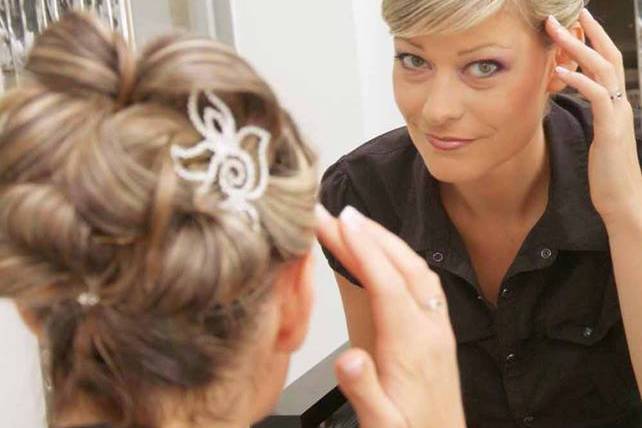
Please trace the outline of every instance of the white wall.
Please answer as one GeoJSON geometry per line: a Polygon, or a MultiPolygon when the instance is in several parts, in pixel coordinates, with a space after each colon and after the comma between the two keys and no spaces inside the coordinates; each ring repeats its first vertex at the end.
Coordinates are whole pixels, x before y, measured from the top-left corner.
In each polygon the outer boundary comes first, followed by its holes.
{"type": "MultiPolygon", "coordinates": [[[[292,114],[307,138],[320,153],[322,169],[361,140],[363,132],[363,110],[352,11],[347,0],[302,1],[298,0],[249,1],[240,0],[233,3],[236,45],[239,53],[247,58],[273,87],[283,103],[292,114]]],[[[293,360],[288,380],[292,381],[348,339],[338,291],[329,269],[322,259],[322,255],[317,250],[316,283],[316,299],[310,333],[303,348],[293,360]]]]}
{"type": "MultiPolygon", "coordinates": [[[[245,56],[271,84],[286,107],[290,110],[305,134],[321,155],[321,171],[349,151],[368,139],[401,125],[402,120],[394,104],[390,77],[393,58],[392,43],[380,15],[379,0],[307,0],[238,0],[232,2],[235,28],[236,45],[239,53],[245,56]]],[[[317,248],[316,285],[316,303],[313,314],[310,333],[303,348],[294,356],[288,379],[289,384],[347,340],[346,326],[338,290],[328,266],[317,248]]]]}
{"type": "Polygon", "coordinates": [[[392,79],[392,70],[394,59],[394,50],[392,40],[387,27],[381,16],[380,0],[352,0],[352,4],[354,16],[354,27],[357,44],[357,49],[363,111],[363,141],[366,141],[392,129],[403,126],[403,119],[394,102],[392,79]]]}
{"type": "Polygon", "coordinates": [[[45,426],[45,406],[42,391],[42,382],[37,341],[22,322],[13,304],[6,300],[0,300],[0,427],[31,428],[41,428],[45,426]]]}

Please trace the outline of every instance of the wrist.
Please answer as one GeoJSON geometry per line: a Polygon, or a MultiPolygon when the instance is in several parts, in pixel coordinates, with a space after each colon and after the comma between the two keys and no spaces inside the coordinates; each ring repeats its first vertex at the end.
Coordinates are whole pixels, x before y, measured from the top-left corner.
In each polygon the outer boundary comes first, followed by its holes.
{"type": "Polygon", "coordinates": [[[642,203],[628,210],[617,213],[613,213],[607,216],[602,216],[606,228],[610,239],[614,239],[622,236],[629,238],[639,237],[642,238],[642,203]]]}

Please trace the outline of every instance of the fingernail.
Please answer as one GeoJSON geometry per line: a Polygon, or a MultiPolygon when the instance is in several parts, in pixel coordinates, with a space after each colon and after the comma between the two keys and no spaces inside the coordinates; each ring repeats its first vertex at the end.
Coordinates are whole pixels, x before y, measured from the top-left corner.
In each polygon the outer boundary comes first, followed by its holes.
{"type": "Polygon", "coordinates": [[[548,20],[552,22],[551,23],[557,27],[561,27],[563,25],[552,15],[548,15],[548,20]]]}
{"type": "Polygon", "coordinates": [[[557,73],[562,74],[568,74],[570,71],[567,69],[561,66],[556,66],[555,69],[557,73]]]}
{"type": "Polygon", "coordinates": [[[548,19],[553,25],[553,34],[554,36],[558,36],[562,35],[562,32],[564,29],[558,20],[552,15],[548,15],[548,19]]]}
{"type": "Polygon", "coordinates": [[[331,215],[323,205],[317,203],[315,206],[315,215],[318,222],[320,222],[324,223],[330,220],[331,220],[332,216],[331,215]]]}
{"type": "Polygon", "coordinates": [[[347,360],[341,362],[341,368],[345,374],[351,377],[358,377],[361,373],[363,369],[364,363],[364,359],[360,356],[354,356],[347,360]]]}
{"type": "Polygon", "coordinates": [[[361,229],[362,216],[354,207],[347,205],[342,211],[339,217],[342,223],[346,225],[350,229],[356,231],[361,229]]]}

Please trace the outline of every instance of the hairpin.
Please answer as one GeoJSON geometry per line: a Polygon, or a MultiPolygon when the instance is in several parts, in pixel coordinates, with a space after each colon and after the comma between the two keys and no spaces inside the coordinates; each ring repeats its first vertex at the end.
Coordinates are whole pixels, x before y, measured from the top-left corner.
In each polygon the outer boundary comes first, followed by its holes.
{"type": "Polygon", "coordinates": [[[267,150],[271,135],[267,130],[254,126],[246,126],[237,131],[236,122],[229,107],[211,91],[192,91],[188,101],[188,115],[194,127],[204,139],[192,147],[186,148],[176,145],[171,146],[171,155],[177,175],[190,182],[201,183],[196,192],[205,193],[210,191],[216,183],[226,198],[219,204],[221,208],[246,213],[257,228],[259,224],[258,212],[252,203],[262,196],[266,191],[269,175],[267,156],[267,150]],[[208,166],[204,169],[187,168],[183,163],[206,155],[210,156],[208,166]],[[258,138],[255,157],[241,144],[250,136],[258,138]],[[199,101],[202,93],[210,104],[203,109],[202,116],[199,110],[199,101]]]}
{"type": "Polygon", "coordinates": [[[100,302],[100,298],[95,294],[91,292],[83,292],[83,293],[78,294],[77,301],[81,306],[86,307],[92,307],[96,305],[100,302]]]}

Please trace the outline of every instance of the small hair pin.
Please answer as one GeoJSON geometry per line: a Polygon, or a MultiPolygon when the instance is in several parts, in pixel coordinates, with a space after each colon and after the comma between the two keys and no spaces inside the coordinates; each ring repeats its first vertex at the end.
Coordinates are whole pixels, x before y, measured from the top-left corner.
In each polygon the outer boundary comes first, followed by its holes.
{"type": "Polygon", "coordinates": [[[81,306],[86,307],[92,307],[96,305],[100,302],[100,298],[95,294],[91,292],[83,292],[83,293],[78,294],[77,301],[81,306]]]}
{"type": "Polygon", "coordinates": [[[171,146],[171,155],[177,175],[190,182],[201,183],[196,192],[205,193],[210,191],[216,183],[226,198],[219,204],[221,208],[246,213],[253,222],[256,229],[259,224],[258,212],[252,203],[262,196],[267,189],[269,174],[267,155],[267,150],[271,135],[267,130],[254,126],[246,126],[237,131],[236,122],[229,107],[211,91],[192,91],[188,101],[188,115],[194,127],[204,139],[192,147],[186,148],[176,145],[171,146]],[[208,154],[210,158],[207,167],[199,170],[187,167],[183,164],[208,154]],[[258,140],[255,155],[241,144],[253,135],[258,140]],[[203,110],[202,116],[199,111],[199,100],[202,93],[209,103],[203,110]]]}

